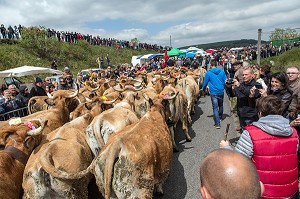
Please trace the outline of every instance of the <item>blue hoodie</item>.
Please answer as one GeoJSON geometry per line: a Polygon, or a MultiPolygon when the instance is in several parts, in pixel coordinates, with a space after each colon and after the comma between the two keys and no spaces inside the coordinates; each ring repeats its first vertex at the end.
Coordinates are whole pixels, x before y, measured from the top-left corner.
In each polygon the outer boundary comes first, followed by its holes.
{"type": "Polygon", "coordinates": [[[224,70],[223,70],[219,68],[212,68],[206,73],[202,86],[202,90],[205,90],[207,86],[207,83],[209,86],[210,94],[217,94],[222,93],[224,92],[226,77],[224,70]]]}

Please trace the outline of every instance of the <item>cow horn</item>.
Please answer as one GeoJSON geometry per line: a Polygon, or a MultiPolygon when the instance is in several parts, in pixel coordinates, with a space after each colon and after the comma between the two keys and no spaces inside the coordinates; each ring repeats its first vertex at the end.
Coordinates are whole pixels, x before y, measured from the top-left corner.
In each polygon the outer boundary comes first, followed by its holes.
{"type": "Polygon", "coordinates": [[[172,100],[177,96],[179,92],[178,92],[172,96],[167,95],[169,94],[163,96],[164,99],[168,100],[172,100]]]}
{"type": "Polygon", "coordinates": [[[100,88],[99,84],[96,88],[91,89],[91,91],[96,91],[100,88]]]}
{"type": "Polygon", "coordinates": [[[53,99],[55,98],[48,92],[47,93],[48,98],[53,99]]]}
{"type": "Polygon", "coordinates": [[[116,97],[118,98],[108,101],[106,100],[101,103],[105,104],[111,104],[115,102],[119,97],[116,97]]]}
{"type": "Polygon", "coordinates": [[[136,82],[142,83],[142,80],[134,79],[132,80],[136,82]]]}
{"type": "Polygon", "coordinates": [[[135,86],[134,89],[135,91],[139,91],[143,89],[143,86],[139,85],[141,86],[135,86]]]}
{"type": "Polygon", "coordinates": [[[124,88],[122,89],[116,88],[116,86],[111,87],[116,91],[121,92],[122,92],[126,89],[124,88]]]}
{"type": "Polygon", "coordinates": [[[72,94],[71,94],[65,98],[73,98],[77,96],[79,92],[79,87],[77,83],[75,84],[76,86],[76,91],[72,94]]]}
{"type": "Polygon", "coordinates": [[[168,81],[170,77],[161,76],[163,80],[168,81]]]}
{"type": "Polygon", "coordinates": [[[91,103],[93,101],[91,99],[85,96],[84,97],[86,101],[87,102],[91,103]]]}
{"type": "Polygon", "coordinates": [[[44,121],[40,119],[36,119],[38,120],[32,120],[34,121],[38,121],[40,123],[40,127],[39,127],[36,129],[31,130],[26,133],[31,136],[36,135],[42,134],[41,133],[47,123],[47,121],[44,121]]]}

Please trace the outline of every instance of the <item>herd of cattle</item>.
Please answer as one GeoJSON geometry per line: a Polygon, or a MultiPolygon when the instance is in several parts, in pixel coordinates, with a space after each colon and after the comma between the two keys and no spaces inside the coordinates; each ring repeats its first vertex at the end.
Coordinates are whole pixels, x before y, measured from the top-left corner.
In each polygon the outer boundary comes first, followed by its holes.
{"type": "Polygon", "coordinates": [[[191,115],[195,110],[195,106],[200,96],[199,89],[206,71],[202,68],[193,70],[187,69],[168,68],[155,72],[137,74],[135,79],[124,77],[114,80],[100,79],[96,84],[90,83],[79,89],[73,91],[59,90],[45,96],[30,98],[28,109],[31,114],[25,117],[12,119],[0,123],[0,173],[1,177],[0,186],[0,198],[12,199],[21,198],[88,198],[88,185],[91,179],[95,176],[97,187],[104,198],[152,198],[153,194],[163,194],[163,184],[170,173],[173,151],[179,151],[174,139],[177,122],[181,122],[186,141],[190,142],[191,138],[188,131],[188,127],[191,123],[191,115]]]}

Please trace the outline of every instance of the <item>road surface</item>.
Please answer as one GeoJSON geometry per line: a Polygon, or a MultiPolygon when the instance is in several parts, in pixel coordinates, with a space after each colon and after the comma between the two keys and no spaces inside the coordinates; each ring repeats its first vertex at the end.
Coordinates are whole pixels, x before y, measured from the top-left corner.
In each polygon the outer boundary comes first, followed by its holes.
{"type": "Polygon", "coordinates": [[[197,199],[201,198],[199,191],[200,178],[199,175],[199,169],[200,161],[211,151],[219,147],[219,142],[223,139],[227,123],[231,123],[228,138],[232,142],[237,139],[238,133],[235,131],[234,120],[231,113],[229,101],[226,95],[224,97],[224,111],[223,120],[221,123],[221,129],[217,129],[214,127],[212,107],[210,97],[211,96],[201,97],[196,108],[196,114],[192,116],[193,123],[189,130],[189,132],[192,138],[192,142],[186,142],[183,133],[178,125],[175,137],[180,151],[174,154],[172,168],[170,175],[164,187],[164,196],[158,197],[153,197],[156,199],[197,199]]]}

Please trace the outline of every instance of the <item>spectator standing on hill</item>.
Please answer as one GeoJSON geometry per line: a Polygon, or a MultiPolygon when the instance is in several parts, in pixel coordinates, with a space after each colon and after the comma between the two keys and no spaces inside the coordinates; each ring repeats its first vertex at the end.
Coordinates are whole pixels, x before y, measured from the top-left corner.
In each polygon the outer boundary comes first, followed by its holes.
{"type": "Polygon", "coordinates": [[[53,60],[53,62],[51,64],[51,69],[57,70],[58,69],[57,66],[58,68],[56,61],[57,60],[53,60]]]}
{"type": "Polygon", "coordinates": [[[9,39],[13,39],[14,37],[14,31],[12,27],[10,26],[12,25],[9,25],[8,30],[8,37],[9,39]]]}
{"type": "Polygon", "coordinates": [[[223,107],[224,93],[226,78],[225,72],[219,68],[216,67],[217,63],[214,59],[212,62],[211,60],[211,69],[206,73],[202,86],[202,91],[206,90],[207,85],[209,85],[209,88],[212,105],[214,118],[214,126],[218,129],[220,129],[221,124],[220,123],[221,120],[223,115],[223,107]]]}
{"type": "Polygon", "coordinates": [[[37,96],[47,96],[47,94],[44,88],[43,87],[43,82],[41,78],[37,77],[36,77],[35,81],[34,86],[30,91],[30,97],[37,96]]]}
{"type": "MultiPolygon", "coordinates": [[[[289,120],[282,116],[284,108],[283,104],[280,99],[270,94],[269,96],[263,97],[257,100],[256,108],[259,114],[259,120],[251,125],[246,126],[236,145],[235,150],[245,155],[252,160],[257,169],[259,177],[265,188],[262,198],[287,198],[294,199],[299,198],[298,183],[298,167],[297,163],[298,137],[296,130],[289,125],[289,120]]],[[[229,147],[229,142],[222,140],[219,147],[229,147]]]]}
{"type": "Polygon", "coordinates": [[[0,29],[2,37],[4,40],[6,37],[6,29],[2,23],[0,29]]]}
{"type": "Polygon", "coordinates": [[[110,66],[110,59],[108,53],[106,56],[106,66],[110,66]]]}
{"type": "Polygon", "coordinates": [[[200,192],[203,199],[260,199],[264,189],[262,185],[259,180],[258,174],[255,167],[251,161],[246,157],[232,150],[224,149],[217,149],[212,152],[205,157],[201,162],[200,167],[200,183],[201,181],[200,192]]]}

